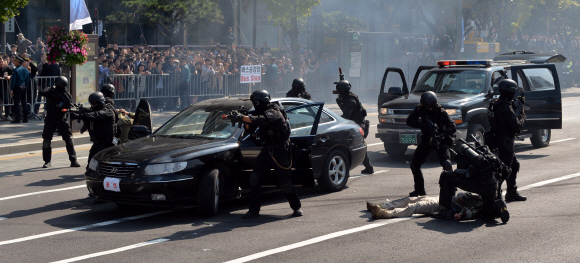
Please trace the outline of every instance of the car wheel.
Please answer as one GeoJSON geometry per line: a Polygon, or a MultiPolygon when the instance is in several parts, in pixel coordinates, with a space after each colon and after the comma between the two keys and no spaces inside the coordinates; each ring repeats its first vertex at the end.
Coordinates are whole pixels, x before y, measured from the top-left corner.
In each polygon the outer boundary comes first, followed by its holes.
{"type": "Polygon", "coordinates": [[[474,142],[473,138],[470,136],[473,135],[476,139],[481,145],[485,145],[484,136],[485,132],[486,132],[485,128],[482,124],[476,123],[472,124],[469,124],[468,128],[467,137],[468,138],[466,138],[468,142],[474,142]]]}
{"type": "Polygon", "coordinates": [[[551,137],[551,129],[540,129],[538,130],[533,130],[532,132],[532,136],[530,139],[533,146],[537,148],[547,147],[549,144],[551,137]]]}
{"type": "Polygon", "coordinates": [[[385,150],[389,156],[397,157],[404,156],[407,150],[408,146],[409,145],[400,144],[388,143],[384,143],[384,146],[385,150]]]}
{"type": "Polygon", "coordinates": [[[212,216],[217,214],[219,201],[219,170],[216,168],[212,169],[209,169],[203,172],[201,176],[199,185],[198,194],[198,212],[201,216],[208,217],[212,216]]]}
{"type": "Polygon", "coordinates": [[[348,160],[345,153],[340,150],[333,150],[327,157],[324,164],[323,169],[321,176],[317,181],[320,186],[326,191],[331,192],[335,192],[341,190],[346,184],[349,177],[349,173],[350,169],[349,165],[348,160]]]}

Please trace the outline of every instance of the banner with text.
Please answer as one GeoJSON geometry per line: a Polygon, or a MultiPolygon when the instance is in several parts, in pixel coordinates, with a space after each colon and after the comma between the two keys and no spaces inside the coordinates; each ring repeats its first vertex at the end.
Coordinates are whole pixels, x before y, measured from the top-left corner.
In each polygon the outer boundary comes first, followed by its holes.
{"type": "Polygon", "coordinates": [[[256,83],[261,82],[261,65],[242,65],[241,68],[241,76],[240,83],[256,83]]]}

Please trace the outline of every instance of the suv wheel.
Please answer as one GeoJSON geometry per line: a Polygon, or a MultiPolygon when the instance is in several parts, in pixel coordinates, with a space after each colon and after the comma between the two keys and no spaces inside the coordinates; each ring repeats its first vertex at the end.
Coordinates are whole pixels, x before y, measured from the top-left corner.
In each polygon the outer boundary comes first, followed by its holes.
{"type": "Polygon", "coordinates": [[[471,142],[475,141],[471,137],[472,134],[480,144],[483,145],[485,144],[484,137],[484,133],[486,132],[485,128],[482,124],[476,123],[472,124],[469,124],[468,129],[466,141],[471,142]]]}
{"type": "Polygon", "coordinates": [[[209,169],[203,172],[199,182],[198,199],[198,211],[201,216],[208,217],[212,216],[217,214],[219,201],[219,171],[216,167],[212,169],[209,169]]]}
{"type": "Polygon", "coordinates": [[[321,177],[317,179],[318,184],[326,191],[331,192],[335,192],[341,190],[346,185],[349,175],[350,167],[346,155],[340,150],[333,150],[328,156],[323,167],[322,173],[321,177]]]}
{"type": "Polygon", "coordinates": [[[538,130],[533,130],[532,132],[532,136],[530,139],[533,146],[537,148],[547,147],[549,144],[551,137],[551,129],[540,129],[538,130]]]}
{"type": "Polygon", "coordinates": [[[409,145],[400,144],[388,143],[384,143],[384,146],[385,150],[389,156],[397,157],[404,156],[407,150],[408,146],[409,145]]]}

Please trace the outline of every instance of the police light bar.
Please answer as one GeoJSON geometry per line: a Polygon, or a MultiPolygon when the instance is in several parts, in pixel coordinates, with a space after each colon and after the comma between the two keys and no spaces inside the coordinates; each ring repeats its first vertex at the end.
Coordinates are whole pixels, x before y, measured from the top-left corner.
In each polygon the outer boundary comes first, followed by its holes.
{"type": "Polygon", "coordinates": [[[492,60],[446,60],[442,61],[437,61],[437,65],[440,66],[456,66],[467,65],[486,66],[490,66],[492,62],[492,60]]]}

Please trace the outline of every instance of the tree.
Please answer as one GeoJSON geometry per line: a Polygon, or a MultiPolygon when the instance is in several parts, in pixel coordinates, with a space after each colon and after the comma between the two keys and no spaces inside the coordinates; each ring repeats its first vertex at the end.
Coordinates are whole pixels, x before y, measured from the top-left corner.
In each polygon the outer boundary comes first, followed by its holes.
{"type": "Polygon", "coordinates": [[[367,27],[366,24],[359,19],[355,17],[348,16],[346,13],[339,11],[328,12],[321,12],[321,32],[330,33],[344,33],[349,31],[366,30],[367,27]]]}
{"type": "Polygon", "coordinates": [[[0,22],[3,24],[13,17],[19,15],[19,8],[23,8],[24,7],[28,4],[29,0],[5,0],[0,2],[0,22]]]}
{"type": "MultiPolygon", "coordinates": [[[[292,59],[292,63],[293,67],[298,69],[301,67],[299,54],[300,50],[300,46],[298,38],[299,34],[298,25],[298,20],[301,18],[311,16],[312,8],[320,4],[320,0],[259,0],[266,4],[266,9],[272,13],[269,19],[274,21],[278,25],[289,35],[291,41],[292,59]]],[[[300,70],[296,70],[294,74],[300,74],[300,70]]]]}
{"type": "Polygon", "coordinates": [[[176,37],[181,33],[186,31],[189,24],[201,22],[217,22],[222,23],[223,16],[217,4],[217,0],[122,0],[121,5],[129,9],[132,12],[117,12],[119,19],[114,15],[106,16],[109,20],[127,23],[127,16],[134,15],[142,23],[153,28],[166,38],[168,39],[170,44],[175,44],[176,37]]]}
{"type": "Polygon", "coordinates": [[[456,23],[456,0],[444,0],[440,1],[422,0],[413,0],[416,7],[414,11],[422,22],[423,22],[430,28],[434,35],[438,37],[441,41],[441,43],[449,43],[449,45],[443,45],[442,48],[447,52],[453,53],[454,47],[451,43],[456,43],[457,38],[462,36],[457,36],[456,23]]]}
{"type": "Polygon", "coordinates": [[[124,25],[125,37],[125,45],[127,45],[127,37],[128,25],[131,24],[137,24],[140,22],[139,21],[134,14],[121,11],[116,11],[111,14],[111,15],[107,16],[107,20],[111,21],[111,22],[120,24],[124,25]]]}

